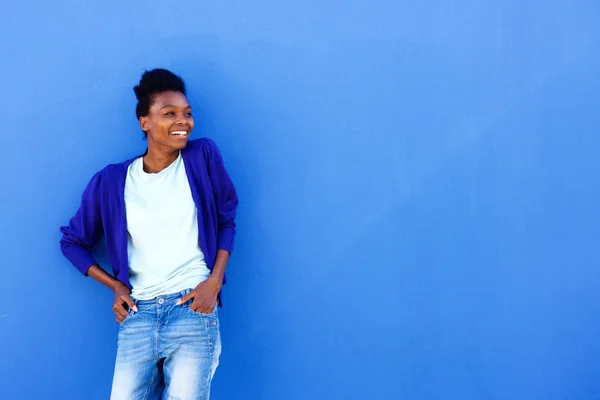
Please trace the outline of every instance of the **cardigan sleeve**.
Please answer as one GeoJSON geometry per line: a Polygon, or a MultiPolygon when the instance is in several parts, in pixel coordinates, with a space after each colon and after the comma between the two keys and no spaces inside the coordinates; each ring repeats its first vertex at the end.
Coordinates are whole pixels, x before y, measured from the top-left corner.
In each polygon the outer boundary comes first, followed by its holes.
{"type": "Polygon", "coordinates": [[[228,173],[227,174],[221,154],[215,142],[210,139],[204,139],[203,144],[203,150],[209,177],[213,192],[217,215],[217,226],[218,230],[217,239],[217,249],[222,249],[232,253],[234,247],[236,231],[236,225],[235,220],[238,203],[237,193],[228,173]]]}
{"type": "Polygon", "coordinates": [[[100,196],[101,172],[97,172],[92,178],[83,193],[80,206],[76,213],[70,220],[69,224],[60,228],[62,235],[60,242],[61,251],[64,255],[79,271],[85,275],[91,266],[97,263],[92,254],[91,249],[92,245],[99,239],[103,231],[100,204],[100,196]]]}

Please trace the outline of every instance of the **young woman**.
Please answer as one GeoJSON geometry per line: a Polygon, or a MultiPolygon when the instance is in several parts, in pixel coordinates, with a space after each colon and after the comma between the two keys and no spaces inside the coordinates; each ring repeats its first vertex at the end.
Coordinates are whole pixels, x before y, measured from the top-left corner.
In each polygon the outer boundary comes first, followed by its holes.
{"type": "Polygon", "coordinates": [[[138,101],[136,112],[140,126],[147,138],[148,148],[143,155],[119,164],[109,165],[93,176],[83,194],[80,208],[67,226],[62,227],[61,250],[79,271],[111,289],[115,296],[112,308],[119,324],[118,345],[111,400],[156,399],[209,399],[211,381],[216,369],[221,349],[217,304],[221,287],[225,282],[224,272],[234,244],[237,195],[215,143],[209,139],[188,140],[194,126],[191,108],[187,100],[185,86],[181,78],[163,68],[144,72],[138,86],[133,87],[138,101]],[[93,258],[89,248],[104,234],[114,277],[106,273],[93,258]]]}

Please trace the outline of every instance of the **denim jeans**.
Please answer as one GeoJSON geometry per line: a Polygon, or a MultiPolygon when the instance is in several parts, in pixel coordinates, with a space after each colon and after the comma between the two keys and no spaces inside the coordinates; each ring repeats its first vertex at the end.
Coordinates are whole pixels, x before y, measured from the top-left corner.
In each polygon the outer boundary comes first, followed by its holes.
{"type": "Polygon", "coordinates": [[[210,395],[210,385],[218,364],[221,347],[217,306],[211,314],[201,314],[189,309],[191,301],[180,305],[174,304],[191,290],[186,290],[176,294],[160,296],[152,300],[136,301],[138,312],[129,310],[129,314],[119,327],[117,355],[111,396],[111,400],[208,400],[210,395]]]}

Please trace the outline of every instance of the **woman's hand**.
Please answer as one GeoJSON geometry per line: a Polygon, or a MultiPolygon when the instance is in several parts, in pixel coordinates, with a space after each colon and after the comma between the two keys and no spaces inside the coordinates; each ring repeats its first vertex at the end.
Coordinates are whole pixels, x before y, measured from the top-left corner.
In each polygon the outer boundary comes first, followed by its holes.
{"type": "Polygon", "coordinates": [[[189,293],[180,299],[177,303],[177,305],[183,304],[193,298],[194,299],[190,307],[191,310],[198,313],[207,314],[211,314],[215,308],[217,296],[221,289],[221,284],[217,278],[211,277],[200,283],[189,293]]]}
{"type": "Polygon", "coordinates": [[[116,322],[121,323],[128,315],[127,310],[123,305],[125,304],[135,312],[139,311],[138,310],[130,295],[130,289],[124,284],[106,273],[98,264],[94,264],[88,269],[87,274],[94,279],[112,290],[115,296],[112,309],[116,316],[116,322]]]}
{"type": "Polygon", "coordinates": [[[126,286],[120,282],[115,286],[114,291],[115,297],[112,309],[116,316],[116,322],[121,323],[127,317],[128,313],[127,309],[124,306],[125,304],[136,313],[138,310],[134,302],[130,296],[130,289],[126,286]]]}

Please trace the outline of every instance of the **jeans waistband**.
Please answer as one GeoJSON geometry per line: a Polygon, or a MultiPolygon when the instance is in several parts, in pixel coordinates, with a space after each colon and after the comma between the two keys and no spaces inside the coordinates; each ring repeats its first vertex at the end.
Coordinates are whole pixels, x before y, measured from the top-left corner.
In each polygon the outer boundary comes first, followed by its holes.
{"type": "Polygon", "coordinates": [[[186,289],[177,293],[161,295],[149,300],[134,300],[134,302],[138,308],[147,308],[155,305],[160,306],[174,305],[180,299],[192,291],[192,289],[186,289]]]}

